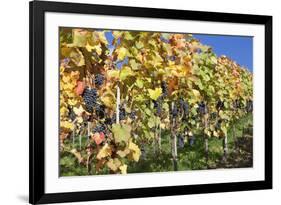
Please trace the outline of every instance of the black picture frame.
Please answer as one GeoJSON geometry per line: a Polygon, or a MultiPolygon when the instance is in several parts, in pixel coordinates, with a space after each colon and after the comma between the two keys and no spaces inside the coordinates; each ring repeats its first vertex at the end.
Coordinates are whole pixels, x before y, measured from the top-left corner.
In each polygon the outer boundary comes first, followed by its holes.
{"type": "Polygon", "coordinates": [[[32,204],[38,204],[64,202],[84,201],[128,198],[147,197],[176,195],[238,191],[249,190],[272,189],[272,16],[221,13],[163,9],[114,6],[86,4],[69,3],[38,1],[34,1],[29,4],[30,20],[30,52],[30,84],[29,88],[30,94],[30,120],[30,140],[29,149],[30,153],[29,178],[29,202],[32,204]],[[264,135],[265,139],[265,180],[261,181],[253,181],[229,183],[207,184],[144,188],[98,191],[94,191],[63,193],[45,193],[45,175],[44,154],[45,148],[44,144],[45,118],[45,93],[44,42],[45,38],[44,33],[45,20],[44,15],[47,12],[55,12],[85,14],[119,15],[124,16],[172,19],[193,20],[216,22],[259,24],[265,26],[265,74],[264,78],[265,82],[265,131],[264,135]]]}

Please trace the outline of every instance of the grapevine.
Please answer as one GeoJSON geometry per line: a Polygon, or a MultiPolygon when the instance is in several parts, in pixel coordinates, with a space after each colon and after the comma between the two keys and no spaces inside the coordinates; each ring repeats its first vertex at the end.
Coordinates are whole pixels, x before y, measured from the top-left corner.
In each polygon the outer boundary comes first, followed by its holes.
{"type": "Polygon", "coordinates": [[[236,147],[232,149],[229,139],[237,141],[239,122],[244,119],[248,120],[246,124],[251,128],[253,105],[253,74],[226,56],[216,56],[211,47],[202,44],[190,34],[179,34],[150,32],[98,30],[92,29],[60,28],[60,157],[61,175],[124,174],[134,172],[142,172],[144,168],[150,171],[160,171],[198,169],[235,166],[228,163],[230,154],[243,152],[236,147]],[[220,150],[222,160],[218,159],[212,161],[210,157],[215,148],[220,150]],[[194,156],[201,157],[200,152],[204,153],[204,163],[193,161],[194,156]],[[223,141],[220,145],[212,146],[213,141],[223,141]],[[145,165],[150,160],[158,165],[145,165]],[[180,164],[188,164],[185,168],[180,164]],[[108,36],[112,39],[109,43],[108,36]]]}

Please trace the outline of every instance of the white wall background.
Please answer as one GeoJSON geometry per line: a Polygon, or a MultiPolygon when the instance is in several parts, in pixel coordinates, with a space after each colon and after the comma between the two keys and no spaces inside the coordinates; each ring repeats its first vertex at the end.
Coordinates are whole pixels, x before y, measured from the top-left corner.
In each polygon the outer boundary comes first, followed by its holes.
{"type": "MultiPolygon", "coordinates": [[[[28,97],[28,71],[28,47],[29,43],[28,34],[28,0],[7,0],[1,2],[0,11],[1,16],[0,21],[1,25],[0,30],[0,140],[0,204],[27,204],[28,198],[28,97]]],[[[227,203],[228,205],[247,204],[277,204],[281,200],[280,187],[281,189],[280,174],[280,154],[280,126],[279,115],[281,115],[281,98],[280,89],[281,65],[280,61],[281,49],[280,37],[281,35],[281,15],[279,2],[275,0],[234,0],[230,1],[222,0],[198,0],[194,1],[182,0],[164,0],[158,1],[138,0],[72,0],[72,2],[80,2],[101,4],[164,8],[177,9],[211,11],[273,15],[273,60],[274,114],[273,118],[274,122],[274,190],[210,194],[136,199],[117,200],[111,201],[87,202],[78,204],[112,204],[116,205],[143,204],[199,204],[218,205],[227,203]]]]}

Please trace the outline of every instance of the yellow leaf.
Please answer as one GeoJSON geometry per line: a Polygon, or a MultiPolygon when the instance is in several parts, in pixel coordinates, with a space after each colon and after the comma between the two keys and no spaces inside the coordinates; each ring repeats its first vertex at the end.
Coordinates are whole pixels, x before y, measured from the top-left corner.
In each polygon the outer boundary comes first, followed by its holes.
{"type": "Polygon", "coordinates": [[[110,78],[119,78],[120,71],[118,70],[109,70],[108,69],[107,74],[110,78]]]}
{"type": "Polygon", "coordinates": [[[134,73],[130,67],[126,66],[125,66],[121,69],[120,74],[120,79],[123,81],[124,80],[129,76],[135,75],[134,74],[134,73]]]}
{"type": "Polygon", "coordinates": [[[118,60],[122,60],[120,61],[124,60],[125,56],[126,58],[127,53],[127,49],[124,47],[120,47],[120,48],[116,50],[118,57],[117,55],[118,60]]]}
{"type": "Polygon", "coordinates": [[[95,47],[91,45],[87,42],[86,46],[85,47],[88,52],[92,52],[92,49],[93,51],[95,47]]]}
{"type": "Polygon", "coordinates": [[[75,107],[73,109],[74,112],[77,116],[81,116],[84,111],[83,107],[80,105],[79,108],[75,107]]]}
{"type": "Polygon", "coordinates": [[[126,150],[118,150],[117,153],[120,157],[124,158],[126,155],[130,153],[130,150],[128,149],[124,149],[126,150]]]}
{"type": "Polygon", "coordinates": [[[61,107],[60,110],[60,115],[66,115],[68,113],[68,109],[65,107],[61,107]]]}
{"type": "Polygon", "coordinates": [[[196,89],[192,89],[192,92],[196,98],[200,98],[200,92],[197,90],[196,89]]]}
{"type": "Polygon", "coordinates": [[[132,154],[132,159],[133,157],[134,161],[138,162],[141,154],[141,151],[138,146],[131,141],[130,140],[128,148],[130,149],[132,154]]]}
{"type": "Polygon", "coordinates": [[[60,127],[71,130],[75,129],[74,128],[74,126],[71,122],[67,121],[61,121],[60,123],[60,127]]]}
{"type": "Polygon", "coordinates": [[[162,93],[162,89],[161,88],[157,88],[153,90],[152,89],[148,89],[149,95],[151,99],[156,100],[159,98],[162,93]]]}
{"type": "Polygon", "coordinates": [[[127,165],[125,164],[119,167],[119,168],[121,172],[121,174],[127,174],[127,165]]]}
{"type": "Polygon", "coordinates": [[[101,149],[97,155],[97,159],[101,160],[101,159],[106,157],[111,156],[112,152],[111,147],[106,143],[101,149]]]}
{"type": "Polygon", "coordinates": [[[115,97],[109,94],[104,94],[106,95],[101,96],[101,98],[100,98],[103,103],[106,107],[113,108],[115,107],[115,97]]]}
{"type": "Polygon", "coordinates": [[[107,162],[107,166],[113,171],[116,172],[121,165],[121,163],[119,159],[117,158],[113,158],[115,159],[111,159],[107,162]]]}
{"type": "Polygon", "coordinates": [[[77,120],[78,123],[82,123],[83,121],[83,117],[78,117],[77,120]]]}

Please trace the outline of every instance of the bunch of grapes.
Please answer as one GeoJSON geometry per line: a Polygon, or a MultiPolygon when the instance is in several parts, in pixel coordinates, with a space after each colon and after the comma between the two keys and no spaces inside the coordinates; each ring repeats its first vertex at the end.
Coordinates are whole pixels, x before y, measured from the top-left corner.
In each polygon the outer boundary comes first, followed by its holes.
{"type": "MultiPolygon", "coordinates": [[[[110,118],[106,118],[104,122],[106,125],[111,125],[116,122],[114,120],[112,116],[112,118],[108,117],[110,118]]],[[[115,120],[116,120],[116,119],[115,118],[115,120]]]]}
{"type": "Polygon", "coordinates": [[[192,134],[192,136],[190,136],[188,140],[189,140],[189,145],[192,146],[193,146],[195,142],[195,138],[192,134]]]}
{"type": "Polygon", "coordinates": [[[216,124],[215,127],[216,129],[220,129],[221,127],[222,119],[219,119],[216,124]]]}
{"type": "Polygon", "coordinates": [[[102,132],[105,133],[106,129],[105,125],[101,124],[97,125],[96,126],[93,130],[94,133],[98,132],[98,133],[102,132]]]}
{"type": "Polygon", "coordinates": [[[207,108],[206,104],[202,101],[198,104],[199,108],[198,106],[198,112],[202,115],[203,115],[207,113],[207,108]]]}
{"type": "Polygon", "coordinates": [[[218,110],[222,110],[224,106],[224,102],[220,100],[219,100],[216,105],[216,109],[218,110]]]}
{"type": "Polygon", "coordinates": [[[247,101],[246,110],[248,112],[252,112],[253,110],[253,102],[254,101],[251,100],[247,101]]]}
{"type": "Polygon", "coordinates": [[[210,115],[210,117],[212,120],[216,119],[217,115],[217,113],[216,112],[212,112],[210,115]]]}
{"type": "Polygon", "coordinates": [[[184,136],[180,134],[178,136],[178,146],[179,148],[183,148],[184,146],[184,136]]]}
{"type": "Polygon", "coordinates": [[[94,82],[96,86],[101,86],[103,84],[104,80],[104,76],[100,74],[97,74],[95,77],[94,82]]]}
{"type": "Polygon", "coordinates": [[[242,103],[237,99],[233,102],[233,107],[234,109],[238,109],[242,107],[242,103]]]}
{"type": "Polygon", "coordinates": [[[132,111],[129,115],[129,117],[133,120],[137,119],[136,118],[136,111],[132,111]]]}
{"type": "Polygon", "coordinates": [[[185,102],[181,97],[179,101],[180,107],[183,111],[184,115],[187,115],[188,113],[188,111],[189,107],[187,102],[185,102]]]}
{"type": "Polygon", "coordinates": [[[172,118],[176,119],[175,118],[177,117],[178,113],[178,109],[176,105],[175,104],[171,110],[171,112],[172,118]]]}
{"type": "Polygon", "coordinates": [[[103,119],[105,116],[105,105],[96,104],[95,109],[96,115],[101,119],[103,119]]]}
{"type": "Polygon", "coordinates": [[[93,112],[93,108],[96,104],[98,95],[96,89],[86,88],[84,91],[82,96],[85,103],[86,109],[87,111],[92,113],[93,112]]]}
{"type": "Polygon", "coordinates": [[[159,116],[161,115],[161,104],[159,98],[156,102],[154,99],[153,104],[154,102],[154,108],[156,111],[156,115],[159,116]]]}
{"type": "Polygon", "coordinates": [[[142,159],[146,159],[147,155],[146,150],[144,145],[141,145],[141,157],[142,159]]]}
{"type": "Polygon", "coordinates": [[[73,121],[76,119],[76,115],[72,109],[69,109],[69,120],[70,118],[72,122],[73,121]]]}
{"type": "Polygon", "coordinates": [[[161,82],[162,96],[165,97],[168,95],[168,87],[166,82],[164,81],[161,82]]]}
{"type": "Polygon", "coordinates": [[[119,120],[124,120],[126,117],[126,112],[125,108],[121,108],[123,107],[119,108],[119,120]]]}

